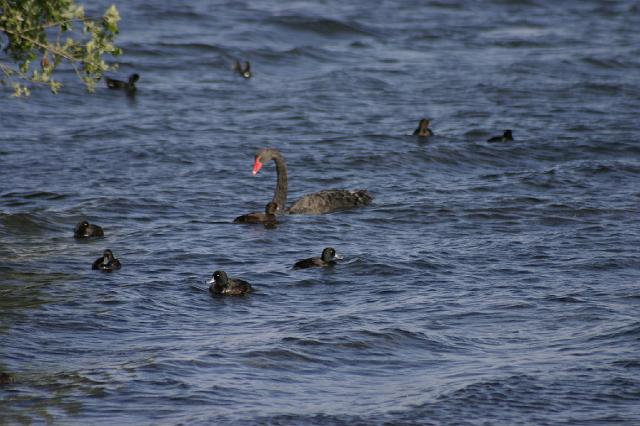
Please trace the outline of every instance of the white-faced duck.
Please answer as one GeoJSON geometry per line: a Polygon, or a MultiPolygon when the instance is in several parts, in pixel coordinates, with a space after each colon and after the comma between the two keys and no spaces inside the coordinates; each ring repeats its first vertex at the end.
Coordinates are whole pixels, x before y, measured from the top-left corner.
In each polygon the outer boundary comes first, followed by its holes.
{"type": "Polygon", "coordinates": [[[236,278],[229,278],[225,272],[220,270],[214,272],[212,278],[208,283],[210,284],[209,291],[213,294],[236,296],[243,296],[253,291],[252,286],[246,281],[236,278]]]}
{"type": "Polygon", "coordinates": [[[338,256],[334,248],[328,247],[323,250],[321,257],[308,258],[300,260],[295,263],[293,267],[294,269],[298,269],[314,267],[321,267],[332,266],[336,264],[336,260],[342,259],[342,257],[338,256]]]}
{"type": "Polygon", "coordinates": [[[367,190],[362,189],[354,190],[336,189],[324,190],[311,194],[303,196],[292,204],[289,208],[285,210],[288,188],[288,180],[286,163],[283,156],[278,150],[271,148],[264,148],[256,155],[253,167],[253,176],[257,174],[264,164],[271,160],[275,162],[276,166],[277,182],[275,192],[272,201],[276,203],[279,212],[285,211],[291,214],[322,214],[357,207],[364,206],[370,203],[374,199],[367,190]]]}
{"type": "Polygon", "coordinates": [[[101,270],[104,272],[112,272],[121,268],[121,264],[119,260],[115,258],[111,250],[107,249],[104,251],[103,256],[95,260],[92,266],[92,270],[101,270]]]}
{"type": "Polygon", "coordinates": [[[413,132],[413,135],[424,137],[433,136],[434,133],[432,131],[429,127],[430,123],[429,119],[424,118],[420,120],[418,128],[413,132]]]}
{"type": "Polygon", "coordinates": [[[247,60],[243,67],[237,59],[235,63],[233,69],[244,78],[248,79],[252,76],[250,68],[250,64],[247,60]]]}
{"type": "Polygon", "coordinates": [[[500,142],[513,141],[512,130],[508,129],[503,131],[503,135],[499,136],[492,137],[486,141],[491,142],[500,142]]]}
{"type": "Polygon", "coordinates": [[[273,225],[277,224],[277,219],[275,214],[278,206],[275,202],[269,202],[265,207],[265,213],[261,213],[257,212],[246,214],[238,217],[234,219],[233,223],[245,223],[256,224],[273,225]]]}
{"type": "Polygon", "coordinates": [[[135,73],[129,76],[128,81],[124,81],[113,79],[106,77],[105,80],[108,88],[117,90],[119,89],[124,90],[128,93],[131,94],[135,93],[137,89],[135,84],[139,79],[139,74],[135,73]]]}
{"type": "Polygon", "coordinates": [[[79,239],[94,237],[103,237],[104,235],[103,229],[100,226],[91,224],[86,221],[82,221],[77,224],[74,231],[74,238],[79,239]]]}

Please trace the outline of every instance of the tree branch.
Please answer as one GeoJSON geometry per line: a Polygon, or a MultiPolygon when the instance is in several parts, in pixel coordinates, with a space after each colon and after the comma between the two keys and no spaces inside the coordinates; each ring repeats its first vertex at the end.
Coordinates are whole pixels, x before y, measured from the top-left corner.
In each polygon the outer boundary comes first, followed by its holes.
{"type": "Polygon", "coordinates": [[[68,55],[63,51],[58,49],[54,46],[48,44],[44,44],[36,40],[18,33],[14,32],[0,26],[0,30],[8,34],[12,34],[14,36],[30,42],[42,48],[52,52],[72,62],[78,60],[68,55]]]}

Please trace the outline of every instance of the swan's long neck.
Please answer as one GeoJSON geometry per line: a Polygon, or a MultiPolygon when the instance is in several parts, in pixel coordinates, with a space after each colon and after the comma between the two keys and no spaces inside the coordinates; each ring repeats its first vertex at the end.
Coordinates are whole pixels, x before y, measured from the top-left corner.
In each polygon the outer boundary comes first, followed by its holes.
{"type": "Polygon", "coordinates": [[[273,159],[276,164],[277,182],[275,191],[274,196],[272,201],[278,204],[278,212],[282,212],[286,209],[286,204],[288,188],[288,183],[287,168],[284,159],[280,153],[274,151],[273,155],[273,159]]]}

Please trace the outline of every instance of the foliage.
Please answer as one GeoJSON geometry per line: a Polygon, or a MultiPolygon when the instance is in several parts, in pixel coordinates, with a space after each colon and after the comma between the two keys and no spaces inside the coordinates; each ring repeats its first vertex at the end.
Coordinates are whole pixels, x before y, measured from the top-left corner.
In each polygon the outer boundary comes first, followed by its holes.
{"type": "Polygon", "coordinates": [[[122,51],[113,44],[118,32],[118,23],[121,18],[114,4],[109,7],[102,18],[94,19],[85,17],[84,8],[75,4],[75,0],[0,0],[0,33],[5,36],[0,38],[3,48],[0,57],[0,83],[13,85],[15,96],[29,95],[29,88],[24,84],[31,83],[47,85],[55,94],[63,84],[53,79],[54,70],[63,62],[69,62],[73,67],[78,77],[91,93],[95,90],[96,84],[106,71],[114,69],[116,65],[109,65],[102,59],[106,53],[117,57],[122,51]]]}

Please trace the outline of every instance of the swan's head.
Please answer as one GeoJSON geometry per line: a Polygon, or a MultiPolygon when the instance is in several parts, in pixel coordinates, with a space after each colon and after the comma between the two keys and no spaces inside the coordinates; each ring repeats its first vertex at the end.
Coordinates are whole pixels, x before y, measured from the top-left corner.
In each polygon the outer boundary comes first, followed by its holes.
{"type": "Polygon", "coordinates": [[[255,176],[259,171],[262,168],[263,164],[260,156],[256,156],[256,158],[253,167],[252,175],[255,176]]]}
{"type": "Polygon", "coordinates": [[[256,154],[255,161],[253,167],[253,175],[255,176],[258,172],[263,166],[265,164],[271,160],[275,158],[277,163],[278,159],[282,160],[281,155],[277,149],[271,148],[264,148],[256,154]]]}
{"type": "Polygon", "coordinates": [[[272,159],[271,151],[267,148],[262,150],[256,155],[253,167],[253,171],[252,172],[253,176],[254,176],[258,173],[265,163],[272,159]]]}

